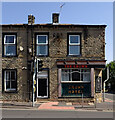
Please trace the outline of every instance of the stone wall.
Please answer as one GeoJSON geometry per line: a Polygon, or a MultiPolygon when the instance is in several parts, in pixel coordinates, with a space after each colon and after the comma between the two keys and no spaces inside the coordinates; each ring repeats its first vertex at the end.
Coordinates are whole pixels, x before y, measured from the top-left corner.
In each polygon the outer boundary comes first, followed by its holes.
{"type": "Polygon", "coordinates": [[[13,68],[17,69],[17,83],[18,90],[17,88],[17,93],[4,93],[3,91],[3,96],[4,100],[28,100],[29,98],[29,93],[32,94],[32,81],[30,71],[27,70],[27,60],[31,60],[32,58],[31,59],[32,52],[30,55],[28,52],[28,48],[32,48],[33,45],[33,55],[35,52],[35,39],[36,41],[35,33],[41,32],[48,32],[49,34],[49,56],[47,57],[37,57],[42,60],[43,60],[43,68],[49,68],[50,74],[49,78],[50,92],[50,99],[57,99],[58,97],[58,88],[57,90],[58,84],[57,72],[56,61],[58,59],[70,59],[77,60],[81,59],[94,60],[104,60],[105,58],[105,27],[91,26],[64,26],[63,27],[54,25],[50,26],[40,25],[35,25],[33,29],[33,33],[31,33],[32,31],[31,26],[27,31],[27,26],[12,26],[8,25],[10,26],[3,26],[3,33],[7,32],[5,33],[12,32],[10,33],[16,32],[17,34],[17,52],[18,56],[16,57],[10,57],[12,58],[4,57],[2,59],[2,68],[5,69],[13,69],[13,68]],[[81,33],[81,56],[75,57],[67,56],[67,33],[81,33]],[[24,47],[24,51],[20,52],[19,47],[20,46],[24,47]],[[56,37],[57,33],[60,36],[58,40],[56,37]],[[30,83],[30,91],[28,84],[28,80],[30,83]],[[34,43],[32,46],[32,39],[33,38],[34,43]]]}
{"type": "Polygon", "coordinates": [[[95,60],[100,59],[98,60],[103,59],[104,61],[105,57],[105,29],[104,27],[100,28],[90,27],[87,28],[87,32],[88,33],[84,32],[84,27],[66,27],[64,28],[56,26],[57,27],[53,26],[52,27],[47,29],[46,27],[38,29],[40,28],[34,28],[34,32],[49,32],[49,57],[52,58],[63,58],[70,59],[69,55],[67,58],[67,33],[81,33],[81,53],[82,55],[77,57],[73,57],[73,58],[78,59],[97,59],[95,60]],[[57,40],[54,36],[56,35],[59,34],[60,38],[58,39],[57,40]]]}
{"type": "MultiPolygon", "coordinates": [[[[95,101],[99,103],[103,101],[102,91],[98,93],[94,92],[94,94],[95,101]]],[[[98,76],[102,78],[102,71],[101,69],[95,69],[95,75],[94,76],[98,76]]],[[[95,92],[95,82],[94,84],[94,90],[95,92]]],[[[101,85],[102,87],[102,79],[101,80],[101,85]]],[[[96,81],[97,80],[93,81],[96,82],[96,81]]],[[[94,78],[95,78],[96,77],[94,77],[94,78]]],[[[102,89],[103,88],[101,88],[101,89],[102,89]]]]}
{"type": "Polygon", "coordinates": [[[3,27],[3,33],[17,33],[17,57],[2,57],[2,69],[17,69],[17,92],[15,93],[8,93],[3,91],[2,94],[3,92],[3,100],[18,100],[20,101],[27,100],[28,96],[26,95],[28,95],[27,86],[27,38],[26,29],[22,27],[23,28],[18,27],[20,28],[14,27],[15,28],[9,27],[3,27]],[[20,51],[20,47],[21,45],[24,49],[24,51],[20,51]]]}

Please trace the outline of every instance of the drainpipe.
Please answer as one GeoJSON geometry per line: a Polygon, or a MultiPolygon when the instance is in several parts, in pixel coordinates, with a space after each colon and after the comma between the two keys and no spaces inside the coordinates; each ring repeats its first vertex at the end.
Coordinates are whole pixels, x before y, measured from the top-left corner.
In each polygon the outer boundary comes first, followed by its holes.
{"type": "Polygon", "coordinates": [[[107,67],[107,79],[104,81],[103,86],[103,102],[105,102],[105,84],[109,79],[109,67],[107,67]]]}
{"type": "Polygon", "coordinates": [[[35,77],[34,70],[34,61],[33,48],[33,25],[31,23],[31,34],[32,46],[32,60],[33,64],[32,69],[32,85],[33,83],[32,87],[33,85],[32,90],[32,105],[34,108],[34,81],[35,77]]]}
{"type": "Polygon", "coordinates": [[[30,101],[30,77],[28,75],[29,74],[28,67],[28,56],[29,52],[28,51],[29,47],[28,46],[29,46],[28,39],[28,35],[29,31],[28,24],[26,28],[27,31],[27,86],[28,98],[30,101]]]}

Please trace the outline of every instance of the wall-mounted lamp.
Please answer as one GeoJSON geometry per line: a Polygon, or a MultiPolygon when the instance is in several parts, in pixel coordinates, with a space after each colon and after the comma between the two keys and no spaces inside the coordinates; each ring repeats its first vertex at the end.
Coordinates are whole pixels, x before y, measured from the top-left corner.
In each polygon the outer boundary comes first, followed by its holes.
{"type": "Polygon", "coordinates": [[[30,48],[28,49],[29,53],[32,53],[32,49],[30,48]]]}
{"type": "Polygon", "coordinates": [[[24,48],[21,46],[20,45],[19,49],[21,52],[24,51],[24,48]]]}

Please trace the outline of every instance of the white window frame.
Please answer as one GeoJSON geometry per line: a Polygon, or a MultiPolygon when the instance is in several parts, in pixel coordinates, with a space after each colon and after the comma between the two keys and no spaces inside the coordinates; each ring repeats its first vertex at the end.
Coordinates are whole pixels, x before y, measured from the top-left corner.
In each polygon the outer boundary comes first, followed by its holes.
{"type": "Polygon", "coordinates": [[[5,70],[4,73],[4,90],[7,91],[16,91],[17,85],[16,88],[11,88],[11,83],[12,79],[11,81],[10,77],[9,80],[6,80],[6,72],[9,72],[11,77],[11,71],[14,71],[15,73],[15,80],[12,80],[14,81],[16,81],[16,76],[17,78],[16,74],[16,70],[5,70]],[[10,81],[10,88],[8,90],[6,87],[6,81],[10,81]]]}
{"type": "Polygon", "coordinates": [[[35,43],[39,44],[44,45],[48,44],[48,35],[37,35],[37,42],[35,43]],[[38,43],[38,36],[46,36],[46,43],[38,43]]]}
{"type": "Polygon", "coordinates": [[[69,55],[80,55],[80,53],[78,54],[70,54],[70,46],[80,46],[80,35],[69,35],[69,55]],[[70,37],[73,36],[78,36],[78,39],[79,43],[71,43],[70,41],[70,37]]]}
{"type": "MultiPolygon", "coordinates": [[[[36,41],[36,46],[40,46],[45,45],[47,46],[47,48],[45,52],[47,53],[45,54],[37,54],[38,56],[41,55],[48,55],[48,35],[37,35],[36,38],[37,36],[36,41]],[[46,36],[46,43],[38,43],[38,36],[46,36]]],[[[37,52],[37,47],[36,49],[36,54],[37,52]]]]}
{"type": "MultiPolygon", "coordinates": [[[[62,77],[61,77],[61,83],[88,83],[91,82],[91,78],[90,81],[83,81],[81,80],[81,74],[84,73],[84,72],[81,72],[82,69],[79,69],[80,71],[79,73],[80,73],[80,81],[72,81],[72,74],[73,73],[72,70],[74,70],[74,69],[69,69],[71,71],[68,74],[70,74],[70,81],[62,81],[62,77]]],[[[85,72],[87,74],[88,73],[90,77],[90,71],[89,72],[85,72]]],[[[64,69],[64,70],[68,70],[68,69],[64,69]]],[[[62,76],[62,73],[61,73],[61,76],[62,76]]],[[[90,69],[89,69],[90,70],[90,69]]]]}
{"type": "Polygon", "coordinates": [[[4,38],[4,44],[16,44],[16,35],[5,35],[4,38]],[[14,43],[6,43],[6,37],[9,36],[14,36],[14,43]]]}
{"type": "Polygon", "coordinates": [[[16,35],[4,35],[4,55],[7,56],[15,56],[16,54],[15,55],[7,54],[6,53],[6,46],[9,45],[15,45],[16,47],[16,35]],[[6,43],[6,37],[9,36],[14,36],[14,43],[6,43]]]}

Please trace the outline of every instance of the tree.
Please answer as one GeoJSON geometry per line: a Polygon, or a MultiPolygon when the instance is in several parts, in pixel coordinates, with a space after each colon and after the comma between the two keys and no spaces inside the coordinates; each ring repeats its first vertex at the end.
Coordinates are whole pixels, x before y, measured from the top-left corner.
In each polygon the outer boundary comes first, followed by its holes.
{"type": "Polygon", "coordinates": [[[114,61],[110,62],[110,63],[106,65],[106,67],[103,71],[102,76],[103,80],[102,78],[103,83],[105,79],[106,81],[107,77],[107,67],[109,67],[109,81],[108,79],[107,84],[111,84],[110,92],[111,90],[111,92],[115,92],[115,61],[114,61]]]}

